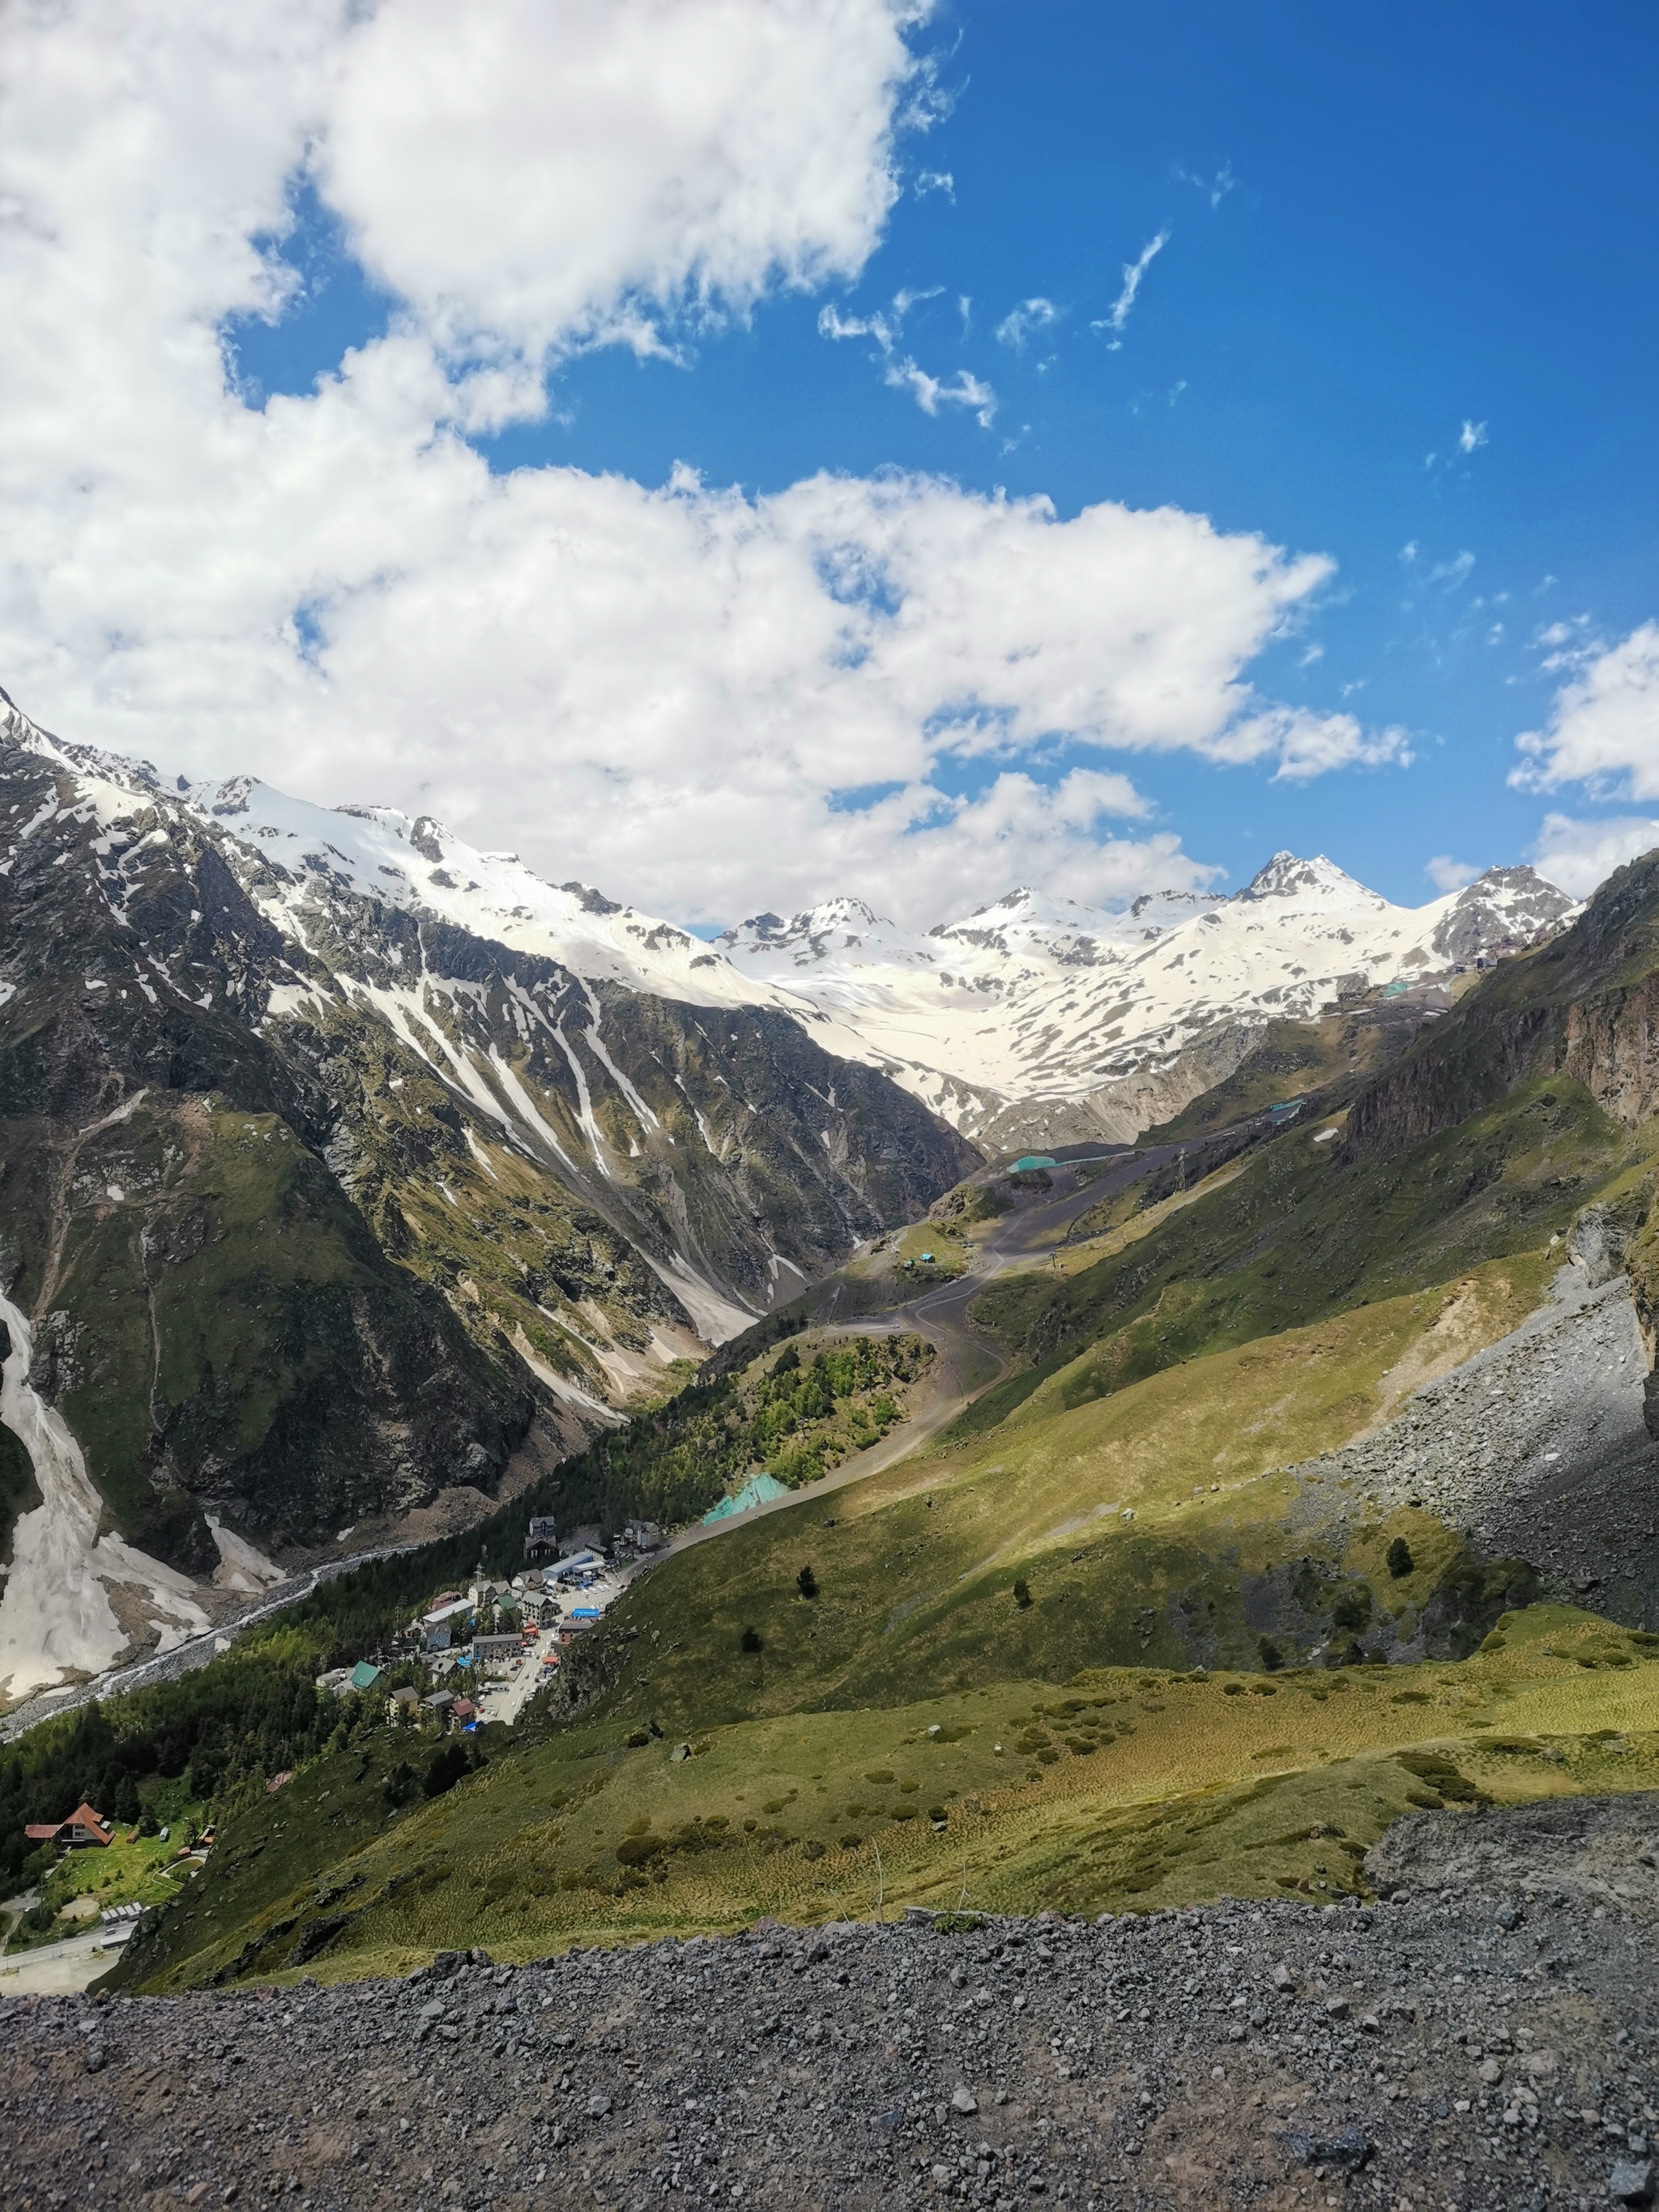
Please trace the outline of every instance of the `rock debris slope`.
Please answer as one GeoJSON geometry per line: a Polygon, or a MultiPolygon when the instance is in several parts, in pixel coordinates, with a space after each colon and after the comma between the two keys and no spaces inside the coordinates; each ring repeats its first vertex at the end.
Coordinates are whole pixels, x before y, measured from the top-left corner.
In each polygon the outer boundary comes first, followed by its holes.
{"type": "Polygon", "coordinates": [[[1593,1288],[1571,1267],[1557,1281],[1554,1297],[1513,1333],[1413,1395],[1398,1418],[1373,1435],[1297,1469],[1313,1511],[1322,1519],[1346,1492],[1357,1503],[1373,1499],[1385,1511],[1419,1504],[1463,1534],[1485,1558],[1528,1559],[1540,1572],[1546,1589],[1628,1623],[1644,1623],[1659,1611],[1659,1451],[1644,1420],[1648,1365],[1629,1281],[1623,1274],[1593,1288]]]}
{"type": "Polygon", "coordinates": [[[590,2203],[635,2211],[672,2203],[797,2207],[974,2205],[1431,2205],[1459,2212],[1650,2201],[1659,2029],[1650,1967],[1659,1808],[1648,1798],[1565,1808],[1419,1816],[1376,1854],[1380,1871],[1430,1879],[1376,1908],[1243,1905],[1088,1923],[993,1920],[963,1929],[855,1925],[586,1953],[518,1970],[450,1953],[406,1981],[175,1999],[21,2000],[6,2008],[0,2095],[9,2203],[23,2209],[108,2195],[143,2207],[284,2199],[327,2212],[590,2203]]]}

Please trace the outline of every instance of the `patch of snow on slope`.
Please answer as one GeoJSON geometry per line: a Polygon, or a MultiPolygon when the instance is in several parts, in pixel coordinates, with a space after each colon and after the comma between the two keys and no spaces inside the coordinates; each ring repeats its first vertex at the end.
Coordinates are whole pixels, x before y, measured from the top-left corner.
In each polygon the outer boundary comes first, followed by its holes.
{"type": "Polygon", "coordinates": [[[256,1594],[286,1579],[287,1571],[260,1553],[250,1541],[226,1527],[210,1512],[204,1515],[219,1553],[220,1564],[214,1575],[214,1583],[223,1589],[256,1594]]]}

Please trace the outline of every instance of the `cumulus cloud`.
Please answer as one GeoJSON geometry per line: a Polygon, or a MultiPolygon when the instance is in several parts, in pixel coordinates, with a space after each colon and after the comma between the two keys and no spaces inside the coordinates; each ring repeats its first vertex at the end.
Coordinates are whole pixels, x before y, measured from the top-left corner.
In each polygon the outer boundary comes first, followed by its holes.
{"type": "Polygon", "coordinates": [[[903,18],[922,11],[871,0],[566,0],[551,9],[542,0],[383,0],[349,28],[335,53],[316,164],[329,199],[348,220],[361,258],[446,343],[541,353],[622,320],[639,329],[658,311],[744,309],[775,283],[804,287],[857,274],[872,249],[898,189],[890,159],[895,100],[915,67],[902,39],[903,18]]]}
{"type": "Polygon", "coordinates": [[[1541,874],[1577,897],[1587,896],[1619,866],[1659,847],[1659,820],[1631,816],[1583,820],[1553,812],[1547,814],[1531,857],[1541,874]]]}
{"type": "MultiPolygon", "coordinates": [[[[468,438],[543,404],[539,356],[611,336],[657,343],[674,317],[742,310],[763,289],[855,274],[891,198],[894,121],[908,93],[900,0],[609,0],[551,9],[490,0],[447,15],[423,0],[64,0],[13,24],[0,123],[0,293],[9,343],[0,356],[0,672],[19,702],[56,728],[201,775],[244,769],[323,801],[378,799],[442,814],[462,833],[689,921],[807,902],[842,888],[921,921],[1030,878],[1092,900],[1206,878],[1121,775],[1077,757],[1176,750],[1297,777],[1407,756],[1400,734],[1273,706],[1252,690],[1251,664],[1310,607],[1331,566],[1182,512],[1100,505],[1064,520],[1044,500],[980,496],[930,476],[820,477],[752,499],[681,471],[660,488],[547,465],[494,476],[468,438]],[[219,331],[230,314],[279,312],[288,276],[269,252],[306,165],[399,306],[386,336],[350,353],[308,393],[250,406],[227,385],[219,331]]],[[[988,415],[995,396],[966,372],[936,380],[897,351],[898,302],[864,331],[921,405],[988,415]]]]}
{"type": "Polygon", "coordinates": [[[1409,765],[1413,757],[1406,732],[1395,727],[1368,732],[1352,715],[1277,706],[1242,716],[1218,735],[1210,749],[1214,757],[1243,763],[1274,759],[1274,781],[1304,781],[1338,769],[1409,765]]]}
{"type": "Polygon", "coordinates": [[[1443,893],[1455,892],[1477,878],[1483,872],[1479,866],[1457,860],[1450,856],[1443,854],[1431,857],[1425,864],[1424,872],[1436,888],[1443,893]]]}
{"type": "Polygon", "coordinates": [[[1147,243],[1135,262],[1123,265],[1121,291],[1106,316],[1091,325],[1093,329],[1110,332],[1109,348],[1114,350],[1121,349],[1121,337],[1152,262],[1168,243],[1171,234],[1167,224],[1147,243]]]}
{"type": "Polygon", "coordinates": [[[928,923],[984,902],[985,887],[1036,882],[1054,894],[1096,905],[1125,902],[1152,885],[1183,890],[1206,888],[1224,872],[1185,854],[1177,836],[1166,830],[1131,837],[1104,834],[1109,821],[1152,811],[1126,778],[1079,768],[1048,785],[1020,770],[1006,770],[975,798],[946,798],[928,786],[910,787],[884,797],[866,812],[847,818],[848,848],[835,882],[858,880],[857,844],[876,825],[893,839],[901,862],[885,908],[914,923],[928,923]]]}
{"type": "Polygon", "coordinates": [[[1546,666],[1571,665],[1575,672],[1559,690],[1545,730],[1523,733],[1516,741],[1524,758],[1509,779],[1517,787],[1547,791],[1576,781],[1637,800],[1659,799],[1659,622],[1648,622],[1613,645],[1569,655],[1570,629],[1558,623],[1542,635],[1559,653],[1546,666]]]}
{"type": "Polygon", "coordinates": [[[1477,422],[1466,418],[1462,422],[1457,442],[1460,452],[1467,456],[1489,442],[1487,424],[1484,421],[1477,422]]]}

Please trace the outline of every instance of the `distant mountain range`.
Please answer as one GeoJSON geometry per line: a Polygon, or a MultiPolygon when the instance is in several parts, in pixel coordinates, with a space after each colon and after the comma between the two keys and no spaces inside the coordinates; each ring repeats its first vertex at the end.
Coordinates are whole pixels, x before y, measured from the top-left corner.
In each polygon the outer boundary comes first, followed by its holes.
{"type": "Polygon", "coordinates": [[[858,900],[835,899],[787,921],[762,914],[715,940],[738,971],[830,1016],[862,1053],[961,1130],[990,1145],[1101,1138],[1127,1141],[1230,1074],[1269,1020],[1314,1018],[1375,994],[1421,993],[1449,984],[1460,970],[1544,941],[1578,911],[1569,897],[1528,867],[1493,869],[1463,889],[1416,909],[1394,906],[1322,856],[1307,861],[1282,851],[1232,897],[1165,892],[1113,915],[1020,889],[959,921],[907,935],[858,900]]]}

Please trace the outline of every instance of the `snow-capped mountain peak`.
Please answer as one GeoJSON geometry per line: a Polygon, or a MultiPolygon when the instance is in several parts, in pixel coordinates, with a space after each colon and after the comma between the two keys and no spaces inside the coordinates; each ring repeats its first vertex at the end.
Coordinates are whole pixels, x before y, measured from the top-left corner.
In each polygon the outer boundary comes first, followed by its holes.
{"type": "Polygon", "coordinates": [[[1308,860],[1283,850],[1276,853],[1235,897],[1239,903],[1273,899],[1292,900],[1300,904],[1350,905],[1374,911],[1385,909],[1389,902],[1351,876],[1322,854],[1308,860]]]}
{"type": "Polygon", "coordinates": [[[1124,911],[1102,910],[1025,885],[921,934],[899,927],[858,896],[841,895],[788,917],[761,912],[708,945],[581,882],[546,882],[515,855],[474,849],[432,817],[369,805],[329,809],[290,799],[249,776],[196,784],[89,748],[61,745],[14,715],[15,735],[72,768],[100,813],[130,816],[134,798],[203,820],[262,860],[249,891],[283,931],[302,940],[335,890],[434,917],[494,943],[555,959],[575,975],[696,1006],[764,1006],[800,1018],[823,1048],[882,1067],[966,1133],[1130,1137],[1226,1074],[1268,1021],[1306,1018],[1451,980],[1458,969],[1524,949],[1565,926],[1573,902],[1528,867],[1500,868],[1419,908],[1395,906],[1324,856],[1279,852],[1232,896],[1173,891],[1143,896],[1124,911]]]}
{"type": "Polygon", "coordinates": [[[1141,897],[1127,912],[1103,912],[1024,886],[922,937],[908,936],[853,900],[833,901],[785,925],[762,916],[719,940],[739,972],[765,977],[828,1012],[862,1038],[870,1054],[969,1133],[1015,1137],[1133,1136],[1229,1073],[1268,1021],[1306,1018],[1451,981],[1459,969],[1538,942],[1571,918],[1572,902],[1528,869],[1501,870],[1419,909],[1395,906],[1322,854],[1308,859],[1281,851],[1232,897],[1176,892],[1141,897]]]}

